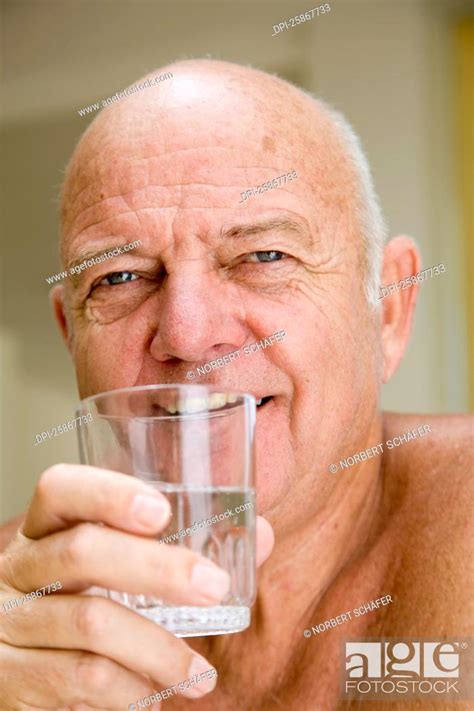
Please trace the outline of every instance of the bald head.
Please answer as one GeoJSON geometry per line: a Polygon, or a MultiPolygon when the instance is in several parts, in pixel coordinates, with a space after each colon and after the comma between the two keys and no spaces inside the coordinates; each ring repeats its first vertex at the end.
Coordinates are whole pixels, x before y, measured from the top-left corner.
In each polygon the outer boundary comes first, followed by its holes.
{"type": "MultiPolygon", "coordinates": [[[[61,253],[64,262],[68,260],[68,245],[89,223],[88,216],[100,204],[112,216],[115,205],[114,196],[125,194],[159,183],[163,177],[160,156],[167,151],[175,153],[174,171],[168,171],[167,180],[185,189],[191,163],[196,177],[205,182],[212,174],[225,185],[225,174],[229,164],[229,155],[239,156],[242,168],[253,165],[255,153],[259,154],[262,166],[276,163],[297,170],[305,179],[317,202],[333,211],[345,213],[345,221],[352,226],[353,234],[346,236],[359,241],[361,265],[369,280],[369,296],[375,293],[384,229],[366,162],[356,138],[340,114],[282,79],[252,68],[215,60],[189,60],[172,64],[144,77],[141,82],[167,72],[172,73],[172,78],[135,92],[101,111],[79,141],[67,169],[61,200],[61,253]],[[130,172],[130,159],[135,165],[130,172]]],[[[320,211],[318,230],[327,230],[326,215],[333,226],[329,212],[320,211]]],[[[248,186],[254,184],[249,174],[248,186]]]]}

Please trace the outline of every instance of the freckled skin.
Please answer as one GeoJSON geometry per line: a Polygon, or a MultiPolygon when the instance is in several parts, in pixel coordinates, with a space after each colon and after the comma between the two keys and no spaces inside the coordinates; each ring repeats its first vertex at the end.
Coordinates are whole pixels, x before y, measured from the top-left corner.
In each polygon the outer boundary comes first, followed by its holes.
{"type": "Polygon", "coordinates": [[[270,137],[266,136],[264,136],[262,140],[262,147],[264,151],[274,152],[276,148],[275,143],[270,137]]]}
{"type": "MultiPolygon", "coordinates": [[[[379,413],[379,388],[394,374],[408,341],[417,288],[400,291],[383,300],[380,315],[369,310],[363,291],[363,256],[356,218],[357,182],[331,119],[300,92],[272,76],[231,64],[209,61],[187,61],[160,70],[173,72],[173,79],[128,98],[102,111],[82,138],[70,163],[63,193],[61,253],[66,264],[83,250],[141,239],[143,244],[132,252],[82,272],[77,288],[70,284],[53,289],[55,311],[74,360],[81,397],[122,386],[159,382],[186,382],[186,371],[284,329],[287,335],[281,343],[236,361],[200,380],[275,397],[257,416],[258,510],[274,525],[275,550],[260,572],[252,627],[245,633],[189,641],[215,665],[219,673],[218,687],[209,697],[193,702],[195,709],[227,711],[238,709],[311,708],[350,708],[339,704],[339,641],[347,636],[466,634],[466,594],[447,579],[443,565],[447,559],[453,572],[466,554],[463,483],[472,421],[465,417],[420,417],[379,413]],[[334,475],[327,473],[330,464],[428,422],[434,432],[334,475]],[[385,594],[391,594],[394,603],[307,640],[302,630],[385,594]],[[293,232],[277,228],[243,237],[238,230],[222,240],[223,229],[265,219],[293,219],[315,241],[311,246],[293,232]],[[299,178],[239,204],[241,192],[294,170],[299,178]],[[100,281],[113,271],[128,271],[137,277],[113,286],[100,281]],[[282,260],[257,263],[255,252],[284,252],[282,260]],[[428,589],[430,604],[424,608],[423,597],[428,589]],[[451,501],[449,515],[443,500],[451,501]]],[[[417,271],[420,259],[410,239],[399,237],[387,244],[382,283],[390,283],[417,271]]],[[[167,702],[170,709],[189,709],[189,702],[175,696],[167,702]]]]}

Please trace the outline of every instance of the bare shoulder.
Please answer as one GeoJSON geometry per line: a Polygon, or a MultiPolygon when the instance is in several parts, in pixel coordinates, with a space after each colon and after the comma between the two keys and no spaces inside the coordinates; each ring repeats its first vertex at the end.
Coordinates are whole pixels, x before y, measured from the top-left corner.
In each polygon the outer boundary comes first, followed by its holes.
{"type": "MultiPolygon", "coordinates": [[[[386,465],[390,470],[395,470],[404,484],[413,486],[426,494],[426,486],[435,495],[443,488],[445,496],[458,491],[459,487],[471,486],[474,463],[474,415],[405,415],[394,413],[384,413],[384,439],[386,443],[384,450],[386,465]]],[[[464,495],[460,503],[471,504],[464,495]]]]}
{"type": "Polygon", "coordinates": [[[471,593],[474,575],[472,561],[474,530],[472,511],[473,492],[473,449],[474,417],[470,415],[405,415],[386,413],[384,417],[384,441],[383,468],[390,525],[389,535],[396,550],[397,563],[393,583],[400,604],[397,622],[419,634],[444,634],[449,635],[472,634],[469,621],[472,614],[471,593]],[[412,432],[412,438],[402,438],[407,432],[412,432]]]}

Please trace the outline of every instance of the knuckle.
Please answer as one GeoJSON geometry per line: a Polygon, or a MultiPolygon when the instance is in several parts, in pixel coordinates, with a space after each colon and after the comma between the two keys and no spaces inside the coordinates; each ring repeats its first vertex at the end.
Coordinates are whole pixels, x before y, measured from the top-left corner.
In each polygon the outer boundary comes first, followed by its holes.
{"type": "Polygon", "coordinates": [[[79,567],[90,557],[90,553],[93,548],[96,538],[96,525],[89,523],[81,523],[71,530],[68,540],[63,550],[63,562],[66,568],[79,567]]]}
{"type": "Polygon", "coordinates": [[[171,591],[173,595],[178,595],[180,599],[184,595],[186,599],[191,592],[193,588],[191,581],[195,565],[202,561],[202,556],[188,549],[177,549],[177,546],[170,546],[171,550],[158,551],[163,554],[162,557],[156,554],[152,566],[154,579],[160,582],[160,590],[162,585],[170,593],[171,591]]]}
{"type": "Polygon", "coordinates": [[[73,627],[79,635],[79,639],[94,640],[101,638],[105,631],[108,617],[107,612],[104,608],[103,601],[86,597],[78,602],[73,613],[73,627]]]}
{"type": "Polygon", "coordinates": [[[75,664],[75,683],[79,689],[83,688],[89,692],[98,693],[109,690],[114,680],[114,663],[102,657],[85,652],[78,654],[75,664]]]}
{"type": "Polygon", "coordinates": [[[153,576],[158,580],[166,581],[170,582],[179,576],[180,570],[186,573],[191,569],[195,561],[200,557],[191,551],[182,548],[180,549],[176,546],[160,546],[158,549],[153,551],[152,556],[151,565],[153,572],[153,576]]]}
{"type": "Polygon", "coordinates": [[[167,560],[166,551],[163,556],[163,551],[159,550],[152,554],[150,562],[153,576],[158,580],[164,580],[169,579],[172,571],[170,568],[170,564],[167,560]]]}
{"type": "Polygon", "coordinates": [[[40,477],[35,489],[36,495],[41,499],[47,499],[52,491],[53,492],[60,477],[64,478],[64,468],[68,465],[62,464],[54,464],[43,472],[40,477]]]}

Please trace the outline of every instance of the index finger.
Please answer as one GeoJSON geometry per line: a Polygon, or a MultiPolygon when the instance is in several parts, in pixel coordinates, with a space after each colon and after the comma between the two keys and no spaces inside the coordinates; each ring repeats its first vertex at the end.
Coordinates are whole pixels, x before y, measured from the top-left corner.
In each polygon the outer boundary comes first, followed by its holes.
{"type": "Polygon", "coordinates": [[[152,535],[163,529],[171,517],[171,507],[166,497],[146,483],[134,477],[118,472],[85,465],[58,464],[46,470],[42,475],[35,489],[34,495],[23,525],[19,531],[29,538],[36,539],[67,528],[81,521],[102,522],[119,529],[143,535],[152,535]]]}

